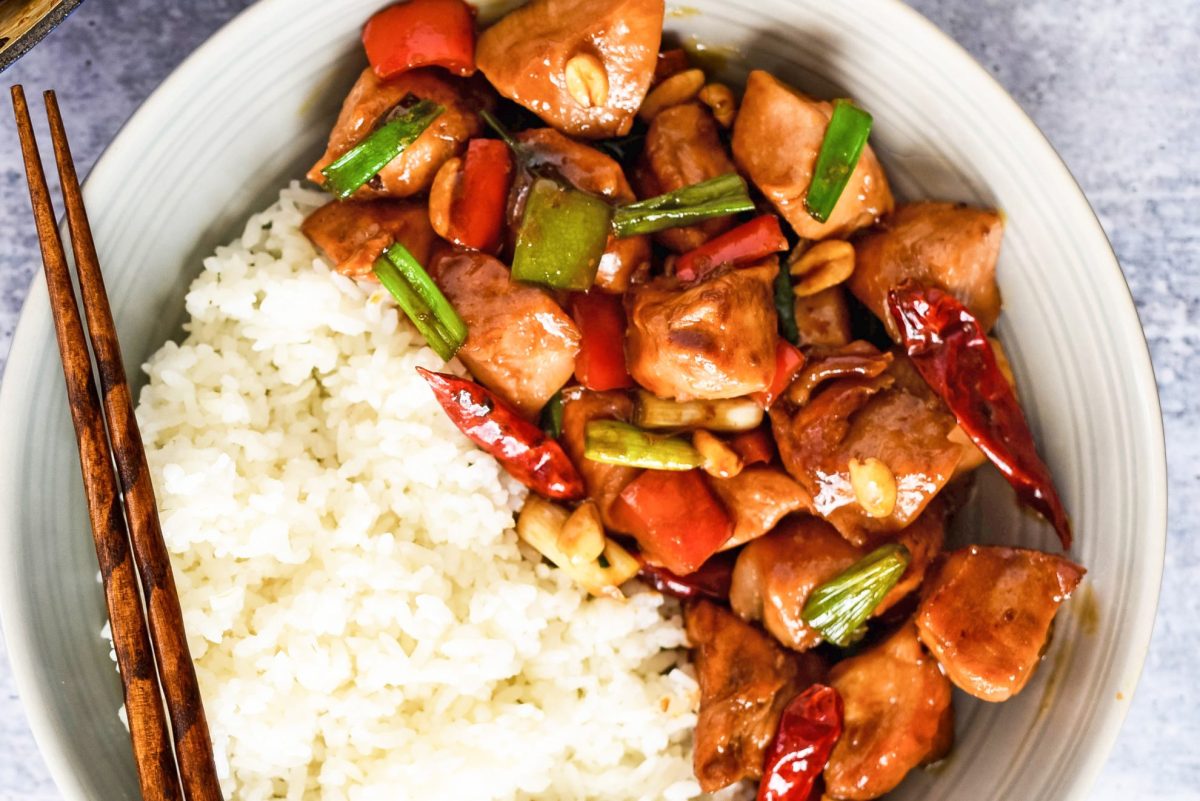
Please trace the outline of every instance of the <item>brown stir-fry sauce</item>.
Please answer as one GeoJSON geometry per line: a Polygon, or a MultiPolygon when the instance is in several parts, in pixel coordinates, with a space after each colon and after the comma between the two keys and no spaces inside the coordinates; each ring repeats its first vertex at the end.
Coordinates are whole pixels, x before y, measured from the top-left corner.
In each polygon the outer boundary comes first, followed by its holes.
{"type": "MultiPolygon", "coordinates": [[[[380,279],[440,356],[457,358],[479,385],[428,373],[448,414],[536,494],[537,521],[521,519],[591,593],[619,599],[638,574],[682,598],[700,691],[694,770],[704,791],[763,777],[765,760],[792,740],[777,736],[784,707],[815,684],[834,720],[813,797],[846,801],[881,797],[915,768],[945,756],[953,741],[952,684],[983,700],[1002,701],[1025,687],[1043,654],[1057,610],[1083,578],[1084,569],[1061,556],[1024,549],[972,546],[944,553],[945,531],[979,467],[997,455],[976,441],[1035,455],[1035,444],[1021,422],[1003,349],[984,340],[1002,311],[995,275],[1004,221],[999,211],[933,201],[895,203],[883,166],[867,141],[872,119],[850,102],[810,97],[765,70],[752,71],[743,89],[718,83],[677,49],[662,51],[663,0],[532,0],[471,38],[463,28],[419,48],[373,35],[367,47],[371,63],[351,90],[311,178],[339,197],[310,215],[302,229],[338,272],[359,280],[380,279]],[[943,347],[960,316],[975,334],[974,346],[943,347]],[[1006,412],[1005,429],[994,431],[978,396],[1006,412]],[[943,311],[939,331],[921,329],[926,302],[943,311]],[[975,393],[950,392],[944,377],[972,383],[975,393]]],[[[1058,501],[1052,483],[1003,463],[1006,476],[1036,500],[1058,501]]]]}

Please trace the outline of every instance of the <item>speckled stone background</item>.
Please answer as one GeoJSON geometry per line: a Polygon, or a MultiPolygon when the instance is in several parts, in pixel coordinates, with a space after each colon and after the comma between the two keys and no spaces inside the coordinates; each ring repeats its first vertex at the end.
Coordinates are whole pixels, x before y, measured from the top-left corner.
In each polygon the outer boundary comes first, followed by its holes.
{"type": "MultiPolygon", "coordinates": [[[[1151,653],[1121,738],[1093,795],[1100,801],[1200,799],[1200,542],[1192,522],[1200,515],[1200,318],[1200,146],[1200,0],[1086,0],[912,0],[914,5],[963,45],[1004,84],[1051,139],[1085,190],[1115,247],[1132,288],[1151,347],[1163,403],[1169,454],[1171,521],[1164,585],[1151,653]]],[[[125,120],[176,64],[250,0],[90,0],[0,81],[4,85],[22,81],[31,91],[53,86],[61,91],[79,169],[85,173],[125,120]]],[[[20,307],[39,263],[15,135],[5,101],[0,118],[0,360],[7,352],[20,307]]],[[[47,801],[60,798],[33,743],[0,645],[0,801],[47,801]]]]}

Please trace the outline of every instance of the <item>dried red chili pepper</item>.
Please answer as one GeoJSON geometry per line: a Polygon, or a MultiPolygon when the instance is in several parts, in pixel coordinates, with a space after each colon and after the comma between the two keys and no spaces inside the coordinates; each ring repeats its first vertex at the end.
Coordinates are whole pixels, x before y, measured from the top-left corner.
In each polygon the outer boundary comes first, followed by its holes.
{"type": "Polygon", "coordinates": [[[474,382],[447,374],[434,372],[418,367],[417,371],[428,382],[435,396],[454,424],[477,445],[497,459],[507,472],[527,486],[548,498],[570,500],[582,498],[585,493],[582,480],[573,464],[556,441],[547,437],[541,429],[526,420],[497,396],[474,382]]]}
{"type": "Polygon", "coordinates": [[[723,264],[739,264],[760,260],[774,253],[788,249],[788,244],[775,215],[765,214],[734,228],[681,255],[675,263],[675,276],[682,281],[702,280],[723,264]]]}
{"type": "Polygon", "coordinates": [[[808,801],[817,797],[813,788],[823,772],[832,751],[843,731],[843,703],[837,691],[827,685],[815,684],[792,700],[784,710],[775,739],[767,753],[763,776],[758,789],[757,801],[808,801]]]}
{"type": "Polygon", "coordinates": [[[639,576],[645,581],[661,593],[683,599],[707,598],[727,604],[732,583],[732,575],[736,557],[736,551],[727,551],[712,555],[696,572],[683,576],[679,576],[663,567],[649,564],[639,555],[640,568],[639,576]]]}
{"type": "Polygon", "coordinates": [[[1021,499],[1048,519],[1055,528],[1064,549],[1069,549],[1072,541],[1071,526],[1048,468],[1040,456],[1016,395],[1002,373],[984,331],[972,314],[953,296],[936,288],[908,285],[889,291],[889,309],[901,332],[902,345],[924,379],[954,413],[963,430],[1007,478],[1021,499]]]}
{"type": "Polygon", "coordinates": [[[686,52],[681,49],[670,49],[658,52],[652,84],[656,84],[677,73],[685,71],[691,67],[690,61],[686,52]]]}

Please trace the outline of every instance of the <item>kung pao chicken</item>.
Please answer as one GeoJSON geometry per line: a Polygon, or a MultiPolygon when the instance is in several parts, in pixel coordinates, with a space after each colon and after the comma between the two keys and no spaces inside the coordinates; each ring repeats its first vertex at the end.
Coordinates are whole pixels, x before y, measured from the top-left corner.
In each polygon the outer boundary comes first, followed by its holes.
{"type": "Polygon", "coordinates": [[[851,101],[812,98],[763,70],[752,71],[740,96],[692,63],[684,50],[663,46],[664,0],[532,0],[481,32],[464,0],[408,0],[378,12],[362,33],[369,65],[354,83],[311,178],[336,197],[305,220],[304,231],[343,275],[380,281],[442,359],[458,358],[475,380],[422,370],[437,399],[460,429],[532,491],[518,520],[518,535],[592,594],[622,598],[621,585],[637,577],[682,601],[701,694],[693,763],[703,791],[758,780],[760,800],[878,799],[913,769],[944,757],[953,743],[952,685],[981,700],[1002,701],[1022,690],[1040,661],[1057,609],[1078,585],[1085,570],[1062,556],[1019,548],[976,546],[945,552],[944,530],[976,468],[990,460],[1070,548],[1071,527],[1019,405],[1002,347],[989,333],[1002,309],[994,274],[1005,220],[999,211],[941,202],[896,203],[868,139],[873,118],[851,101]]]}

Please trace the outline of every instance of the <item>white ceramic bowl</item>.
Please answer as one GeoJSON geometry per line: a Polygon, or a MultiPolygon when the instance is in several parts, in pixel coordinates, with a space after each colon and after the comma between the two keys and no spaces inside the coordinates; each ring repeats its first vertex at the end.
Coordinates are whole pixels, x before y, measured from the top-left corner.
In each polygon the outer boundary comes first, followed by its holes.
{"type": "MultiPolygon", "coordinates": [[[[1060,616],[1056,637],[1043,668],[1019,698],[999,706],[958,698],[959,737],[953,756],[935,771],[916,773],[894,797],[929,801],[1082,800],[1108,753],[1130,701],[1150,637],[1160,581],[1165,534],[1165,462],[1158,402],[1147,350],[1127,287],[1099,224],[1061,161],[1023,112],[966,53],[899,1],[690,0],[667,18],[668,31],[738,51],[727,66],[734,79],[752,63],[821,95],[851,94],[875,115],[874,142],[901,196],[971,201],[1004,208],[1009,218],[998,278],[1006,301],[1000,329],[1013,362],[1024,404],[1076,524],[1075,558],[1089,567],[1088,583],[1060,616]]],[[[183,294],[205,254],[240,231],[242,218],[268,203],[286,179],[300,176],[318,152],[345,91],[363,62],[358,39],[360,24],[385,0],[261,0],[210,40],[155,92],[116,139],[87,181],[86,194],[128,364],[136,367],[167,338],[179,335],[183,294]]],[[[137,798],[127,739],[116,715],[121,691],[100,632],[104,614],[44,285],[34,284],[16,334],[0,398],[0,610],[17,679],[38,741],[65,796],[72,801],[112,801],[137,798]]],[[[1044,525],[1018,512],[1002,482],[989,474],[960,526],[971,540],[1055,547],[1044,525]]]]}

